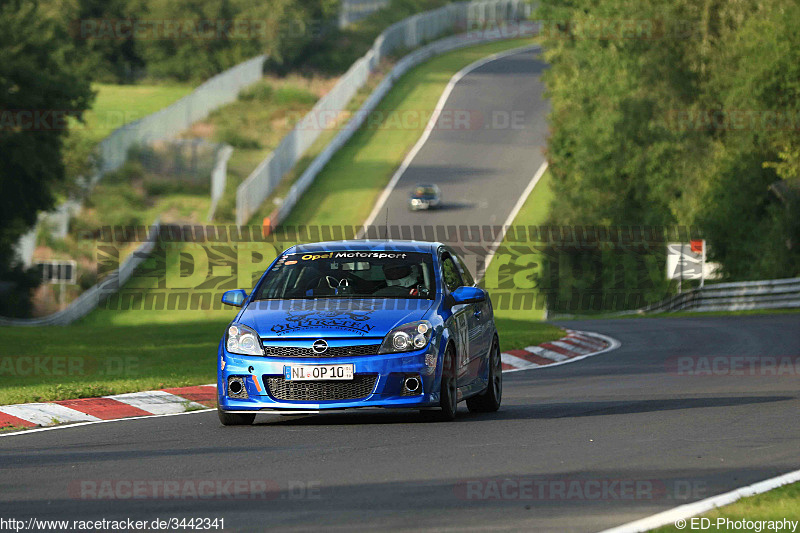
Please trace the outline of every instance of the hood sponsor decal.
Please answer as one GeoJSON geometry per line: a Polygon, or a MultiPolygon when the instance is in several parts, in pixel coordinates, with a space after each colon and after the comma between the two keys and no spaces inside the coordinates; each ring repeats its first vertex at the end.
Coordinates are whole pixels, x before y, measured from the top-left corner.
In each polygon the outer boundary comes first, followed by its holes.
{"type": "Polygon", "coordinates": [[[369,323],[369,310],[344,310],[340,311],[332,310],[315,311],[290,311],[286,317],[286,323],[276,324],[271,327],[271,331],[278,335],[305,329],[334,329],[350,331],[362,336],[373,330],[375,326],[369,323]]]}

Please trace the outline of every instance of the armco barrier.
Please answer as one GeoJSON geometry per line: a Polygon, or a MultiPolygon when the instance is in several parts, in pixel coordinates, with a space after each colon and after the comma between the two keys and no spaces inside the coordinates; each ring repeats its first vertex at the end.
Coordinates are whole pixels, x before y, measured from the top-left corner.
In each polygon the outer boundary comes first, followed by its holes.
{"type": "Polygon", "coordinates": [[[663,301],[644,308],[640,311],[652,313],[674,311],[732,311],[758,309],[800,308],[800,278],[781,279],[746,282],[739,282],[712,284],[676,295],[663,301]]]}
{"type": "Polygon", "coordinates": [[[208,221],[212,221],[219,201],[223,197],[227,179],[227,167],[228,161],[233,153],[233,147],[226,145],[218,152],[215,165],[212,171],[210,188],[211,196],[211,204],[207,218],[208,221]]]}
{"type": "MultiPolygon", "coordinates": [[[[436,10],[412,16],[387,28],[375,41],[371,49],[351,66],[328,94],[324,96],[238,188],[236,199],[236,224],[244,225],[276,187],[285,174],[291,169],[325,129],[333,124],[355,94],[365,83],[382,58],[399,49],[417,47],[448,32],[468,28],[473,24],[479,25],[521,19],[529,13],[529,4],[524,0],[482,0],[450,4],[436,10]],[[324,118],[325,124],[319,124],[324,118]]],[[[421,61],[431,55],[414,56],[410,54],[421,61]]],[[[338,137],[325,150],[337,145],[338,137]]],[[[462,45],[480,42],[474,38],[462,45]]],[[[309,184],[303,182],[302,191],[309,184]]],[[[304,176],[317,174],[307,172],[304,176]]]]}
{"type": "Polygon", "coordinates": [[[123,260],[119,268],[110,274],[100,282],[84,292],[64,309],[45,317],[26,319],[15,319],[0,317],[0,326],[42,326],[67,325],[85,316],[98,306],[102,298],[114,292],[125,284],[139,265],[147,258],[155,246],[160,230],[160,224],[157,220],[154,225],[150,227],[147,240],[141,243],[137,250],[123,260]]]}

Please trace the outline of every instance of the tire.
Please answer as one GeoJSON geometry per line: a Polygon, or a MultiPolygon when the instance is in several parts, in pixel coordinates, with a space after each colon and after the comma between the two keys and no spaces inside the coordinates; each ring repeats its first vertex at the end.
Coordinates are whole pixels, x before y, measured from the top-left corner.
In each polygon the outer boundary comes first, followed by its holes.
{"type": "Polygon", "coordinates": [[[496,338],[492,345],[492,349],[489,361],[489,377],[487,387],[483,393],[466,400],[469,411],[479,413],[495,412],[500,408],[502,397],[502,366],[499,346],[496,338]]]}
{"type": "Polygon", "coordinates": [[[445,353],[440,390],[440,409],[431,411],[425,410],[421,412],[423,418],[441,421],[451,421],[456,418],[457,410],[457,390],[455,360],[455,353],[452,345],[449,345],[445,353]]]}
{"type": "Polygon", "coordinates": [[[255,418],[256,414],[250,414],[228,413],[222,410],[217,406],[218,417],[220,422],[223,426],[246,425],[252,424],[255,418]]]}

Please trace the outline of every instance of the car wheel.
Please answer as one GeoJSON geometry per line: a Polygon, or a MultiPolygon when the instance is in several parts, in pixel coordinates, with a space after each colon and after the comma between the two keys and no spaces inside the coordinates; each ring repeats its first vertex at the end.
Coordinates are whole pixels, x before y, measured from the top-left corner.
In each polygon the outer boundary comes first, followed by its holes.
{"type": "Polygon", "coordinates": [[[486,390],[481,394],[468,399],[466,403],[470,412],[494,412],[498,410],[501,404],[502,396],[502,368],[501,357],[498,343],[496,339],[493,343],[489,364],[489,377],[486,390]]]}
{"type": "Polygon", "coordinates": [[[225,426],[242,425],[248,425],[252,424],[255,418],[256,414],[250,414],[228,413],[222,410],[217,406],[218,417],[221,424],[225,426]]]}
{"type": "Polygon", "coordinates": [[[445,352],[440,390],[440,410],[430,411],[421,411],[422,417],[433,419],[440,421],[451,421],[456,418],[457,408],[457,387],[455,363],[455,352],[451,344],[445,352]]]}

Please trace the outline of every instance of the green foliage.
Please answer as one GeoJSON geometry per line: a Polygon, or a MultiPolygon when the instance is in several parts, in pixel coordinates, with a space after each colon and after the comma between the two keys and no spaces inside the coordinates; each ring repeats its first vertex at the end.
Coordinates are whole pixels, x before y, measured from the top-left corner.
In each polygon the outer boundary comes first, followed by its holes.
{"type": "Polygon", "coordinates": [[[36,285],[34,275],[24,272],[16,263],[12,248],[20,236],[34,224],[39,211],[51,208],[55,203],[54,186],[63,181],[65,170],[62,155],[67,130],[62,120],[55,120],[54,115],[67,110],[79,115],[88,108],[93,97],[86,77],[77,64],[76,55],[64,26],[40,10],[37,3],[11,0],[0,3],[0,108],[3,112],[3,122],[0,126],[0,260],[0,279],[5,281],[0,314],[23,315],[29,310],[27,299],[31,287],[36,285]],[[20,120],[20,111],[29,112],[41,118],[41,123],[20,120]]]}
{"type": "Polygon", "coordinates": [[[418,13],[438,8],[448,3],[448,0],[393,0],[387,7],[342,30],[335,27],[328,27],[324,39],[314,39],[307,43],[294,58],[284,59],[283,64],[326,73],[341,73],[351,66],[356,60],[365,54],[379,34],[392,24],[418,13]]]}
{"type": "MultiPolygon", "coordinates": [[[[800,34],[797,28],[800,9],[792,0],[703,2],[654,0],[632,3],[621,0],[548,0],[534,16],[546,21],[541,38],[551,67],[544,76],[552,106],[548,152],[555,196],[549,222],[554,225],[657,226],[681,225],[693,228],[681,238],[704,236],[710,242],[710,259],[721,262],[727,278],[749,279],[798,275],[800,254],[795,196],[797,182],[779,190],[786,192],[779,200],[772,187],[779,180],[797,176],[798,129],[765,127],[763,113],[797,114],[800,98],[800,34]],[[731,117],[743,112],[755,118],[739,129],[736,122],[715,122],[714,117],[731,117]]],[[[670,287],[663,278],[664,246],[669,235],[656,234],[637,248],[614,246],[553,247],[549,280],[558,280],[560,301],[551,300],[551,308],[565,310],[564,297],[587,293],[606,298],[618,291],[640,295],[643,303],[665,297],[670,287]]]]}
{"type": "Polygon", "coordinates": [[[220,142],[228,144],[234,148],[243,149],[258,149],[262,147],[258,140],[250,137],[234,129],[224,129],[218,136],[220,142]]]}

